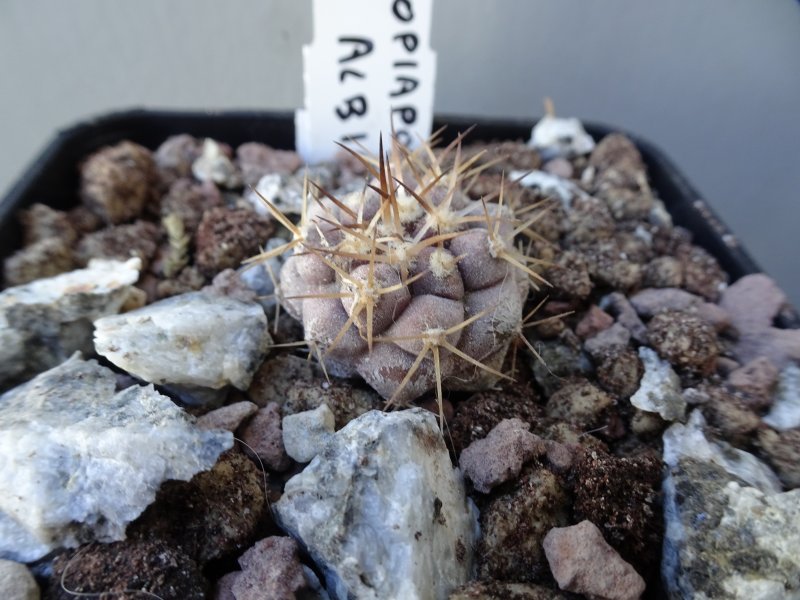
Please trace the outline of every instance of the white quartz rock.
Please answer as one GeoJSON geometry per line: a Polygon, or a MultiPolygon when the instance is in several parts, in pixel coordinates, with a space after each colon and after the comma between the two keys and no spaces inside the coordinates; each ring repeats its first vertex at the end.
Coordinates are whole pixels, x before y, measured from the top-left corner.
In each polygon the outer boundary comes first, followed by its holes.
{"type": "Polygon", "coordinates": [[[581,122],[576,118],[562,118],[551,115],[546,115],[533,127],[528,145],[541,151],[545,158],[551,158],[557,156],[571,157],[590,153],[594,148],[595,144],[593,139],[585,130],[581,122]]]}
{"type": "Polygon", "coordinates": [[[420,408],[390,413],[371,411],[355,419],[335,434],[322,453],[316,456],[304,471],[287,482],[284,494],[274,509],[279,524],[304,545],[325,574],[329,594],[336,599],[358,598],[446,599],[453,588],[469,580],[474,542],[477,538],[477,512],[466,496],[462,475],[451,464],[450,458],[432,413],[420,408]]]}
{"type": "Polygon", "coordinates": [[[48,278],[40,279],[24,285],[8,288],[0,293],[0,382],[24,372],[34,374],[58,365],[78,350],[91,350],[91,321],[105,315],[117,313],[133,292],[133,284],[138,280],[141,263],[140,258],[132,258],[126,261],[94,259],[90,261],[88,267],[48,278]]]}
{"type": "Polygon", "coordinates": [[[105,542],[124,539],[126,526],[152,502],[161,483],[167,479],[187,480],[197,473],[212,467],[221,453],[233,446],[231,432],[202,430],[194,425],[191,417],[151,387],[131,386],[115,394],[115,373],[93,361],[83,361],[76,355],[61,365],[0,396],[0,558],[26,562],[36,560],[56,548],[63,546],[73,547],[90,540],[105,542]]]}
{"type": "Polygon", "coordinates": [[[735,448],[724,442],[709,441],[703,432],[706,422],[700,410],[695,410],[691,415],[686,425],[674,424],[663,433],[663,450],[664,462],[671,467],[676,467],[682,458],[688,458],[699,462],[717,465],[733,476],[765,492],[779,492],[782,488],[780,480],[770,467],[751,454],[735,448]]]}
{"type": "Polygon", "coordinates": [[[664,433],[664,460],[670,468],[664,482],[665,536],[663,550],[662,573],[669,598],[765,600],[776,598],[800,599],[800,489],[782,492],[779,481],[769,468],[752,455],[724,444],[708,440],[703,433],[704,422],[699,410],[695,411],[686,426],[676,423],[664,433]]]}
{"type": "Polygon", "coordinates": [[[668,362],[661,359],[655,351],[645,346],[641,346],[638,351],[645,370],[640,383],[640,387],[630,398],[632,405],[644,411],[657,413],[666,421],[675,421],[683,419],[686,407],[686,400],[682,397],[680,380],[668,362]]]}
{"type": "Polygon", "coordinates": [[[769,426],[781,431],[800,427],[800,367],[793,362],[785,367],[781,373],[773,405],[769,413],[763,420],[769,426]]]}
{"type": "Polygon", "coordinates": [[[227,188],[235,188],[242,184],[241,174],[237,168],[218,143],[207,137],[204,141],[201,156],[196,159],[192,165],[192,173],[199,180],[203,182],[210,181],[227,188]]]}
{"type": "Polygon", "coordinates": [[[267,319],[260,305],[223,296],[207,294],[203,292],[191,292],[160,301],[140,309],[123,314],[95,320],[95,348],[98,353],[132,374],[152,383],[197,386],[218,389],[229,384],[241,389],[247,389],[255,371],[259,366],[271,341],[267,328],[267,319]]]}
{"type": "Polygon", "coordinates": [[[284,446],[288,455],[297,462],[304,463],[309,462],[324,448],[334,435],[335,423],[334,414],[326,403],[322,403],[315,409],[285,416],[282,421],[282,431],[284,446]]]}
{"type": "Polygon", "coordinates": [[[586,193],[570,180],[558,176],[553,174],[538,170],[530,171],[524,171],[512,170],[510,174],[510,179],[518,182],[521,186],[532,188],[537,188],[544,194],[551,194],[557,196],[565,209],[569,209],[570,204],[573,198],[577,196],[586,196],[586,193]]]}

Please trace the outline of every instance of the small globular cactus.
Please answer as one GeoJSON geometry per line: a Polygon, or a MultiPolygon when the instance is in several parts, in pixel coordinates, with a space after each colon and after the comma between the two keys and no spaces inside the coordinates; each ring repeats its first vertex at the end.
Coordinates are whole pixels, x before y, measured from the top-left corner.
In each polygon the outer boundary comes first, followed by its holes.
{"type": "Polygon", "coordinates": [[[428,144],[414,152],[394,142],[392,152],[373,160],[352,152],[365,166],[371,179],[363,191],[337,198],[318,186],[316,195],[304,192],[304,209],[296,225],[263,198],[273,216],[288,228],[293,238],[288,243],[250,259],[259,262],[291,249],[293,253],[281,269],[279,297],[288,314],[303,322],[306,342],[321,356],[328,371],[341,377],[359,375],[392,404],[404,404],[435,388],[441,404],[442,388],[464,390],[485,388],[508,376],[500,372],[511,340],[520,335],[523,327],[522,311],[531,285],[545,282],[536,270],[538,261],[514,245],[517,234],[535,235],[527,228],[537,217],[523,223],[504,202],[503,186],[495,197],[471,201],[463,191],[464,183],[488,165],[475,166],[480,156],[461,162],[460,137],[437,155],[428,144]]]}

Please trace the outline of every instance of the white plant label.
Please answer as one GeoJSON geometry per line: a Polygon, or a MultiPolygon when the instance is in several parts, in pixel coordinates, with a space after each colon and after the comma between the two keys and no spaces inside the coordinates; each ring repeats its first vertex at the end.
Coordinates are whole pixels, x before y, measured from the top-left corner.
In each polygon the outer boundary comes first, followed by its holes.
{"type": "Polygon", "coordinates": [[[341,149],[334,142],[344,143],[354,148],[363,147],[377,155],[381,133],[387,146],[393,130],[401,142],[412,147],[430,134],[433,120],[433,99],[436,67],[435,54],[430,48],[432,0],[313,0],[313,39],[311,44],[303,47],[305,107],[295,113],[296,147],[304,159],[311,164],[330,159],[341,149]]]}

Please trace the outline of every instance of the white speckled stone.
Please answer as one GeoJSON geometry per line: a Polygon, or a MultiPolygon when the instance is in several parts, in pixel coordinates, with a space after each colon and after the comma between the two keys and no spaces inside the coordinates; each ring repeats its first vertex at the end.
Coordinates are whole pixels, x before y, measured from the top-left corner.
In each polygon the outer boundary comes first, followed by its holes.
{"type": "Polygon", "coordinates": [[[675,424],[664,433],[664,460],[670,469],[664,483],[665,538],[662,572],[669,597],[703,600],[726,598],[745,600],[800,599],[800,488],[783,493],[777,478],[768,467],[752,455],[706,438],[703,432],[704,422],[699,411],[695,411],[686,426],[675,424]]]}
{"type": "Polygon", "coordinates": [[[133,292],[133,284],[138,280],[141,261],[137,257],[125,261],[93,259],[87,268],[73,271],[48,278],[40,279],[24,285],[8,288],[0,293],[0,382],[24,373],[32,375],[60,364],[78,350],[91,351],[92,321],[102,316],[117,313],[133,292]]]}
{"type": "Polygon", "coordinates": [[[76,546],[91,539],[106,542],[124,539],[126,526],[152,502],[161,483],[167,479],[187,480],[197,473],[212,467],[221,453],[233,446],[231,432],[201,430],[194,425],[190,416],[151,387],[131,386],[115,394],[115,374],[109,369],[75,356],[63,364],[0,396],[0,557],[25,562],[36,560],[59,546],[76,546]]]}
{"type": "Polygon", "coordinates": [[[682,397],[680,379],[667,361],[661,359],[655,351],[642,345],[639,349],[639,355],[645,370],[641,380],[639,389],[630,398],[632,405],[644,411],[658,413],[665,421],[675,421],[683,419],[686,407],[686,400],[682,397]]]}
{"type": "Polygon", "coordinates": [[[445,599],[455,587],[468,581],[478,530],[476,510],[466,497],[463,480],[459,471],[453,468],[433,414],[420,408],[390,413],[371,411],[352,421],[337,433],[321,454],[317,455],[304,471],[287,482],[284,495],[274,507],[278,523],[304,545],[325,574],[329,594],[336,599],[445,599]]]}
{"type": "Polygon", "coordinates": [[[327,444],[332,439],[335,428],[335,416],[327,404],[323,403],[315,409],[285,416],[282,421],[282,432],[285,450],[288,455],[297,462],[304,463],[310,462],[327,444]]]}
{"type": "Polygon", "coordinates": [[[593,138],[586,132],[580,120],[576,118],[563,118],[545,114],[532,129],[529,146],[539,149],[543,155],[549,158],[555,156],[570,157],[589,153],[594,149],[595,145],[593,138]]]}
{"type": "Polygon", "coordinates": [[[95,323],[95,348],[98,353],[128,372],[151,383],[196,386],[218,389],[229,384],[241,389],[247,389],[255,371],[260,365],[271,341],[267,328],[267,319],[260,305],[254,302],[245,302],[228,297],[197,292],[192,292],[163,300],[131,312],[99,319],[95,323]]]}

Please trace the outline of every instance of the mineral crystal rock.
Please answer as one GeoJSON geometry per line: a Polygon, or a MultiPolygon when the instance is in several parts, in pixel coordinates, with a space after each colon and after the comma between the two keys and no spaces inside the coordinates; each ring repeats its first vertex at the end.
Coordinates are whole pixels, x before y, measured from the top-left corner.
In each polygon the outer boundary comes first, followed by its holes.
{"type": "Polygon", "coordinates": [[[335,599],[358,598],[446,598],[452,589],[468,580],[477,533],[476,511],[466,497],[462,478],[458,470],[453,468],[433,414],[420,408],[391,413],[372,411],[356,419],[335,434],[323,453],[314,458],[304,471],[287,482],[284,495],[275,506],[276,521],[304,545],[325,574],[329,594],[335,599]]]}
{"type": "Polygon", "coordinates": [[[105,260],[91,260],[88,267],[4,290],[0,295],[0,382],[24,373],[35,374],[59,364],[77,350],[91,350],[91,320],[118,312],[132,294],[132,284],[138,280],[141,262],[137,257],[127,261],[105,260]]]}
{"type": "Polygon", "coordinates": [[[115,394],[115,373],[93,361],[83,361],[76,355],[61,365],[0,396],[0,513],[0,558],[32,562],[59,546],[75,546],[88,540],[111,541],[124,539],[126,526],[152,502],[162,481],[169,479],[188,480],[198,472],[212,467],[220,453],[232,446],[232,435],[228,432],[199,430],[180,408],[150,387],[132,386],[115,394]]]}
{"type": "Polygon", "coordinates": [[[121,315],[103,318],[95,322],[95,350],[116,365],[149,382],[160,384],[175,384],[201,386],[217,389],[229,384],[243,390],[247,388],[271,341],[267,328],[267,320],[260,305],[200,292],[192,292],[160,301],[138,310],[121,315]]]}
{"type": "Polygon", "coordinates": [[[696,410],[687,426],[675,424],[664,435],[664,460],[671,469],[664,483],[664,507],[666,527],[662,572],[670,597],[705,599],[721,597],[743,599],[800,598],[800,489],[781,493],[780,483],[769,468],[753,456],[705,439],[702,429],[703,421],[696,410]]]}
{"type": "Polygon", "coordinates": [[[639,356],[645,368],[645,372],[641,380],[639,389],[631,397],[631,403],[636,407],[645,411],[658,413],[665,421],[675,421],[683,418],[686,407],[686,400],[682,397],[680,380],[667,361],[661,359],[655,351],[642,345],[639,349],[639,356]]]}

